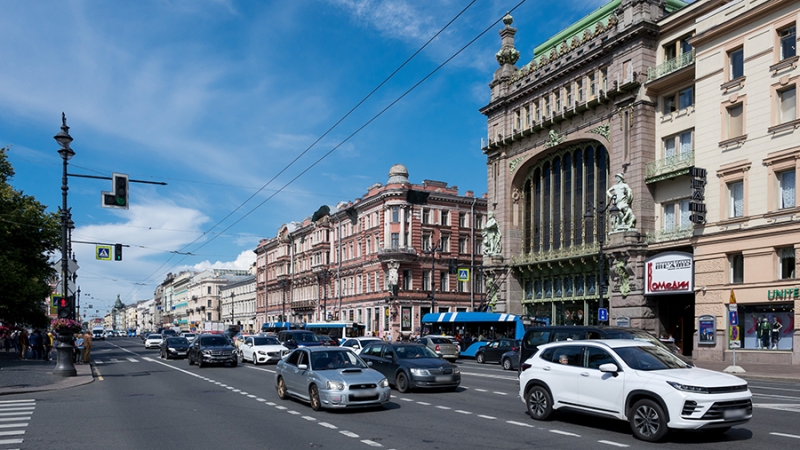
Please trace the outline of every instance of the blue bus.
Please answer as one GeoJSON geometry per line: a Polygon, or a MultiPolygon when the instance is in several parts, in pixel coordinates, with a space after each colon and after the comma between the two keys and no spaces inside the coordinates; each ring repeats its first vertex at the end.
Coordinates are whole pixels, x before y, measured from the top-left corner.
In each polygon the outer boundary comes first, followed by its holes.
{"type": "Polygon", "coordinates": [[[340,340],[344,338],[353,337],[360,337],[365,335],[365,325],[354,322],[322,322],[320,323],[305,323],[305,329],[312,331],[318,335],[326,335],[340,340]]]}
{"type": "Polygon", "coordinates": [[[286,322],[271,322],[262,324],[261,331],[265,333],[277,333],[278,331],[285,330],[303,329],[304,324],[300,323],[286,322]]]}
{"type": "Polygon", "coordinates": [[[492,340],[503,337],[521,340],[525,332],[525,328],[522,318],[512,314],[477,312],[459,312],[455,313],[433,313],[425,314],[422,319],[422,335],[431,334],[450,336],[460,335],[463,341],[471,342],[461,353],[461,357],[474,357],[478,349],[492,340]]]}

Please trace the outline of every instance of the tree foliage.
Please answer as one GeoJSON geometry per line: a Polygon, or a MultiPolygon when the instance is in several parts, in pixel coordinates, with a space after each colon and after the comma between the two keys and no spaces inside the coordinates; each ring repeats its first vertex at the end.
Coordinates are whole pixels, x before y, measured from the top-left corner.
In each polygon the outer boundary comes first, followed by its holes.
{"type": "Polygon", "coordinates": [[[15,173],[7,157],[7,148],[0,148],[0,271],[0,321],[9,324],[23,324],[42,328],[48,324],[47,310],[45,306],[51,292],[49,282],[56,273],[49,260],[50,256],[60,245],[60,221],[57,213],[46,213],[46,206],[40,203],[35,198],[15,189],[9,184],[15,173]]]}

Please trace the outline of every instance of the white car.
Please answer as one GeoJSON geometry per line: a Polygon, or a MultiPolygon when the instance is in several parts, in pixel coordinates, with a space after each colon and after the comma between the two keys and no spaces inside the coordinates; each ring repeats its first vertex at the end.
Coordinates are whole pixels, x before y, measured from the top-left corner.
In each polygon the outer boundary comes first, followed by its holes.
{"type": "Polygon", "coordinates": [[[156,348],[156,349],[160,348],[163,338],[160,334],[149,334],[145,340],[144,343],[146,349],[156,348]]]}
{"type": "Polygon", "coordinates": [[[238,362],[250,361],[254,364],[264,364],[272,362],[277,363],[284,355],[288,353],[288,349],[282,345],[275,337],[255,336],[247,336],[244,340],[238,347],[238,362]]]}
{"type": "Polygon", "coordinates": [[[635,437],[650,442],[660,441],[670,429],[705,430],[721,433],[752,418],[752,396],[746,381],[732,375],[689,366],[666,349],[647,342],[626,340],[597,340],[563,341],[541,345],[536,353],[522,364],[519,380],[519,395],[528,408],[530,416],[537,420],[547,420],[555,410],[564,409],[608,416],[628,421],[635,437]]]}
{"type": "Polygon", "coordinates": [[[194,340],[196,336],[196,334],[192,333],[184,333],[183,332],[182,337],[186,338],[189,343],[192,343],[194,340]]]}
{"type": "Polygon", "coordinates": [[[383,341],[379,338],[375,337],[356,337],[354,338],[347,338],[342,340],[340,347],[345,347],[349,348],[355,352],[356,354],[360,354],[363,348],[369,343],[379,341],[383,341]]]}

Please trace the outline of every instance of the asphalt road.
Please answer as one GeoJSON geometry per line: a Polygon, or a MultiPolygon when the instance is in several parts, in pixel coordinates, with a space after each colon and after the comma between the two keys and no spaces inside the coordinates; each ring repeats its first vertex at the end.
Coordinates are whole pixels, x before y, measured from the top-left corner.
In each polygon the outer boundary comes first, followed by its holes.
{"type": "MultiPolygon", "coordinates": [[[[535,447],[553,449],[598,448],[650,448],[654,446],[634,439],[626,422],[573,414],[558,414],[554,420],[538,423],[528,417],[525,406],[517,396],[516,372],[503,371],[498,365],[480,365],[470,360],[460,360],[463,387],[456,392],[417,392],[403,395],[393,391],[393,400],[384,410],[315,412],[302,402],[279,400],[274,387],[274,366],[255,366],[246,363],[235,368],[189,366],[186,360],[160,361],[157,350],[144,350],[139,338],[118,338],[94,343],[93,354],[97,379],[87,386],[43,393],[4,396],[0,404],[0,449],[78,449],[95,448],[104,450],[258,448],[289,449],[325,448],[340,449],[376,448],[397,449],[510,449],[535,447]]],[[[721,436],[695,432],[673,433],[659,448],[748,449],[792,449],[800,447],[800,384],[757,382],[749,383],[754,394],[754,420],[721,436]]]]}

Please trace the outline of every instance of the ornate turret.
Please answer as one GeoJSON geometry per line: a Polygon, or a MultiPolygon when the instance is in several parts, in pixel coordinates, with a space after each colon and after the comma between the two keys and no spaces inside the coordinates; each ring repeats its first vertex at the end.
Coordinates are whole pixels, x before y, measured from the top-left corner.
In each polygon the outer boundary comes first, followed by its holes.
{"type": "Polygon", "coordinates": [[[118,295],[115,303],[113,309],[120,310],[124,308],[125,306],[121,301],[120,296],[118,295]]]}
{"type": "Polygon", "coordinates": [[[501,37],[501,48],[496,54],[496,58],[501,67],[495,71],[493,79],[489,85],[492,90],[492,95],[493,99],[502,94],[496,89],[500,87],[502,81],[510,79],[517,72],[517,68],[513,65],[519,60],[520,54],[514,44],[514,36],[517,30],[511,26],[513,19],[510,14],[506,14],[503,18],[505,26],[499,33],[501,37]]]}

